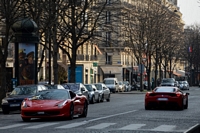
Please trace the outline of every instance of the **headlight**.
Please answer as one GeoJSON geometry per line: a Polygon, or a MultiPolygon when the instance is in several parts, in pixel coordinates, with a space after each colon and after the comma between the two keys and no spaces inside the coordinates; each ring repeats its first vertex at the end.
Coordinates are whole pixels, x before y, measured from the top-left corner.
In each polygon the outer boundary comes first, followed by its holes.
{"type": "Polygon", "coordinates": [[[57,103],[58,108],[62,108],[67,102],[67,100],[65,100],[65,101],[58,104],[57,103]]]}
{"type": "Polygon", "coordinates": [[[21,106],[22,108],[26,108],[29,107],[25,101],[23,101],[21,106]]]}
{"type": "Polygon", "coordinates": [[[5,104],[9,102],[5,99],[2,99],[2,104],[5,104]]]}

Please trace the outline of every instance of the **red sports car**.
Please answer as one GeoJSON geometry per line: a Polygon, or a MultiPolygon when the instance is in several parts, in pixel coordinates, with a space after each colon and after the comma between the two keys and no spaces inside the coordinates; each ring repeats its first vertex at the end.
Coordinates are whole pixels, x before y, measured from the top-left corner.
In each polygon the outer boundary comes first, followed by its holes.
{"type": "Polygon", "coordinates": [[[73,119],[74,115],[77,115],[81,117],[85,117],[87,116],[88,106],[87,98],[84,96],[79,96],[71,91],[66,89],[49,89],[51,90],[46,90],[41,92],[37,95],[31,98],[25,98],[21,105],[21,117],[23,121],[30,121],[32,117],[33,118],[47,118],[60,117],[64,118],[73,119]]]}
{"type": "Polygon", "coordinates": [[[188,97],[189,93],[185,93],[180,90],[179,88],[171,86],[167,87],[168,86],[159,86],[161,87],[157,87],[151,92],[147,92],[145,96],[145,109],[148,110],[153,108],[162,107],[171,107],[178,108],[180,110],[187,109],[188,107],[188,97]]]}

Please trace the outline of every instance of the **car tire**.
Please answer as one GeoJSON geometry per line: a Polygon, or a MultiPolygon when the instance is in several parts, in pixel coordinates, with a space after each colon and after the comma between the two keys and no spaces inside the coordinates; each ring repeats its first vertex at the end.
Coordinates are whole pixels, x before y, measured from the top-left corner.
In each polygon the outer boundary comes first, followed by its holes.
{"type": "Polygon", "coordinates": [[[69,115],[68,119],[71,120],[74,118],[74,107],[73,103],[71,103],[69,111],[70,115],[69,115]]]}
{"type": "Polygon", "coordinates": [[[95,103],[95,98],[96,97],[92,96],[90,103],[93,104],[95,103]]]}
{"type": "Polygon", "coordinates": [[[105,100],[108,102],[110,102],[110,94],[109,94],[107,99],[105,100]]]}
{"type": "Polygon", "coordinates": [[[85,100],[83,111],[81,115],[78,117],[87,117],[88,109],[88,105],[86,101],[85,100]]]}
{"type": "Polygon", "coordinates": [[[2,110],[3,114],[9,114],[11,112],[8,110],[2,110]]]}
{"type": "Polygon", "coordinates": [[[145,106],[145,110],[150,110],[150,107],[146,105],[145,106]]]}
{"type": "Polygon", "coordinates": [[[104,95],[102,95],[100,102],[104,102],[104,95]]]}
{"type": "Polygon", "coordinates": [[[179,106],[179,110],[183,110],[184,108],[184,103],[182,99],[182,103],[180,107],[179,106]]]}
{"type": "Polygon", "coordinates": [[[188,109],[188,98],[186,101],[186,105],[184,105],[184,109],[188,109]]]}
{"type": "Polygon", "coordinates": [[[28,122],[32,119],[30,118],[23,118],[22,116],[22,120],[25,122],[28,122]]]}
{"type": "Polygon", "coordinates": [[[101,102],[100,101],[100,95],[98,95],[97,103],[101,102]]]}

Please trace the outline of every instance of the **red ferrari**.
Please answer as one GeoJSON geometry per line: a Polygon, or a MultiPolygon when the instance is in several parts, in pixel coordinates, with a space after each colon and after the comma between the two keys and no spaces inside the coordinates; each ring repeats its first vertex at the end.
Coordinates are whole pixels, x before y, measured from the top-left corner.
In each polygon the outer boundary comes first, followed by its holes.
{"type": "Polygon", "coordinates": [[[87,115],[88,109],[88,105],[87,98],[84,96],[79,96],[72,92],[72,91],[65,89],[49,89],[51,90],[46,90],[41,92],[37,95],[31,98],[25,98],[21,105],[21,117],[23,121],[30,121],[32,117],[33,118],[49,118],[60,117],[64,118],[73,119],[74,115],[77,115],[81,117],[86,117],[87,115]]]}
{"type": "Polygon", "coordinates": [[[185,93],[180,90],[179,88],[171,86],[167,87],[168,86],[160,86],[162,87],[157,87],[151,92],[147,92],[145,96],[145,109],[148,110],[154,108],[161,107],[165,107],[176,108],[180,110],[187,109],[188,107],[188,97],[189,93],[185,93]]]}

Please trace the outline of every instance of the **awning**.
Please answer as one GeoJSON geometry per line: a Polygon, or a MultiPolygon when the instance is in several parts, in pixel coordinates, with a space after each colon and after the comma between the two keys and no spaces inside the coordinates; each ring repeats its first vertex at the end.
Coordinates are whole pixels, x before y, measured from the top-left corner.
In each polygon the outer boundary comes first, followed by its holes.
{"type": "Polygon", "coordinates": [[[126,69],[130,71],[131,73],[133,69],[133,72],[138,72],[138,66],[134,66],[132,67],[127,67],[126,69]]]}
{"type": "Polygon", "coordinates": [[[174,72],[172,73],[176,76],[182,76],[182,75],[176,72],[174,72]]]}
{"type": "Polygon", "coordinates": [[[101,67],[101,68],[105,75],[106,74],[115,74],[123,72],[122,71],[122,67],[101,67]]]}

